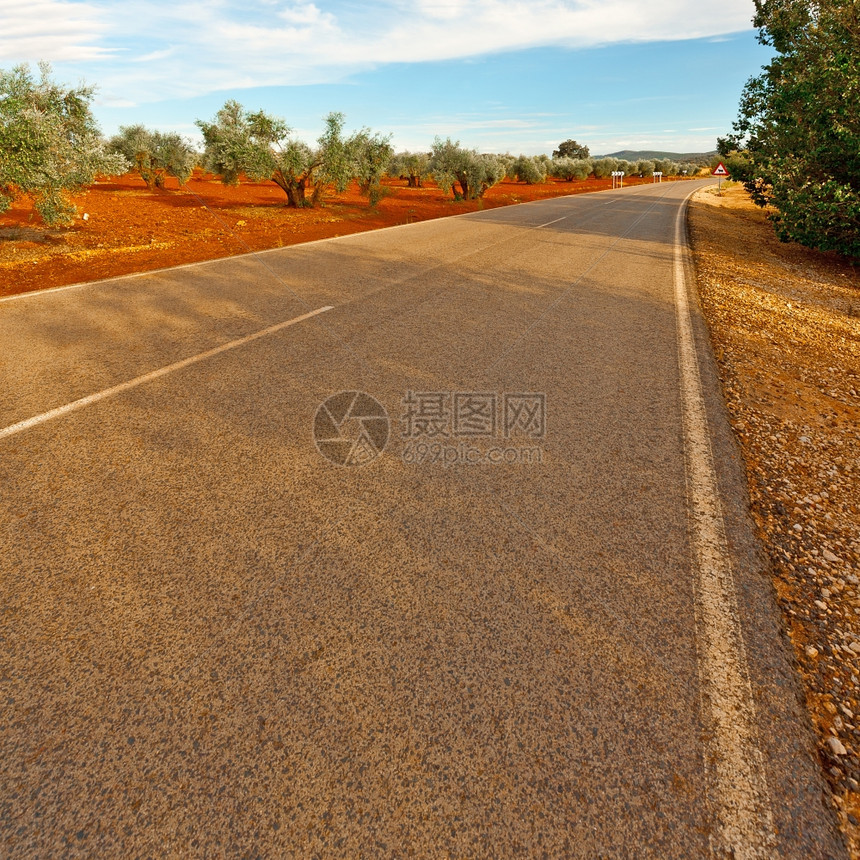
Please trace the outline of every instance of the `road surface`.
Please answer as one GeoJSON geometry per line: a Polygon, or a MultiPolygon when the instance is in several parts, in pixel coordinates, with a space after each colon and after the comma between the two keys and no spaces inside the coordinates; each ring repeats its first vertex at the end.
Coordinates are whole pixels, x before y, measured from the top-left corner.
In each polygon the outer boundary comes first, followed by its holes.
{"type": "Polygon", "coordinates": [[[760,550],[752,535],[738,453],[727,427],[686,256],[683,201],[694,185],[679,182],[546,201],[3,300],[0,307],[0,854],[7,857],[580,857],[585,858],[842,857],[760,550]]]}

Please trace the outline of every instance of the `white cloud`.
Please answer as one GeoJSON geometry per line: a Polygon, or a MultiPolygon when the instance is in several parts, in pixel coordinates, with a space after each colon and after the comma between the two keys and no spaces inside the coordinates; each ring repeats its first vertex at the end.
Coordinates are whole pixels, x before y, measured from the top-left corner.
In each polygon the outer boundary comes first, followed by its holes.
{"type": "Polygon", "coordinates": [[[131,62],[154,62],[166,59],[176,54],[176,47],[166,48],[167,49],[156,50],[143,55],[131,58],[131,62]]]}
{"type": "Polygon", "coordinates": [[[145,0],[74,2],[67,0],[0,0],[0,32],[15,36],[0,43],[0,59],[86,62],[85,74],[117,94],[130,90],[150,100],[245,87],[334,82],[357,70],[385,64],[468,58],[490,53],[550,45],[584,47],[621,41],[645,41],[713,37],[750,28],[751,0],[654,0],[646,4],[636,0],[374,0],[364,4],[278,0],[214,0],[206,3],[145,0]]]}
{"type": "Polygon", "coordinates": [[[113,49],[104,42],[109,25],[102,10],[92,4],[65,0],[0,0],[0,61],[83,61],[97,59],[110,55],[113,49]]]}

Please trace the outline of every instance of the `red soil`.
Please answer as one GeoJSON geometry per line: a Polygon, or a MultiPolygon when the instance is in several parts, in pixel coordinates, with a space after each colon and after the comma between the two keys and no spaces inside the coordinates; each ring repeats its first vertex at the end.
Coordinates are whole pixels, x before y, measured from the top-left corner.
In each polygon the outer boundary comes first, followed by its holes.
{"type": "MultiPolygon", "coordinates": [[[[0,218],[0,296],[13,294],[221,257],[522,202],[610,188],[612,180],[554,181],[530,186],[515,182],[501,182],[478,201],[455,201],[429,182],[421,189],[408,188],[403,180],[387,182],[388,194],[374,210],[354,187],[328,197],[323,207],[299,210],[286,208],[284,193],[271,182],[244,182],[232,188],[210,176],[197,171],[183,189],[170,179],[166,190],[149,190],[136,174],[101,180],[73,199],[81,216],[69,228],[46,228],[28,200],[19,201],[0,218]]],[[[651,177],[625,179],[625,186],[651,182],[651,177]]]]}

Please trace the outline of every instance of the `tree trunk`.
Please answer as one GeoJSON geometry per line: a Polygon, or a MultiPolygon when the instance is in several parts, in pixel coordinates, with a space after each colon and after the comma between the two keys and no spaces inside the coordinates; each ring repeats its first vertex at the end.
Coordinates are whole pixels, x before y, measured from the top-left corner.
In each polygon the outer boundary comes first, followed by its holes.
{"type": "Polygon", "coordinates": [[[287,206],[298,208],[305,205],[305,195],[304,180],[298,181],[285,177],[281,171],[279,170],[270,178],[283,190],[287,197],[287,206]]]}
{"type": "Polygon", "coordinates": [[[288,193],[288,201],[290,206],[299,208],[305,206],[305,188],[304,183],[300,181],[291,183],[288,193]]]}
{"type": "Polygon", "coordinates": [[[468,179],[465,175],[458,175],[458,182],[460,186],[463,199],[466,200],[470,199],[470,188],[469,184],[468,179]]]}

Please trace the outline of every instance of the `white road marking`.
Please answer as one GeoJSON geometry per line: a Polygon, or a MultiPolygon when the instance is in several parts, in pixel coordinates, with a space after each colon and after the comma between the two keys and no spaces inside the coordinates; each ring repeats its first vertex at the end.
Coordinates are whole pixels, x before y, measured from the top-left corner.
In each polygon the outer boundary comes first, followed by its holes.
{"type": "Polygon", "coordinates": [[[565,219],[570,216],[564,216],[537,226],[534,228],[537,229],[556,223],[562,220],[566,220],[565,219]]]}
{"type": "Polygon", "coordinates": [[[268,327],[254,333],[155,370],[127,381],[79,399],[30,418],[0,429],[0,439],[17,434],[49,421],[159,378],[199,362],[277,332],[285,328],[330,310],[334,306],[325,306],[294,318],[268,327]]]}
{"type": "Polygon", "coordinates": [[[689,197],[679,209],[675,224],[674,279],[691,542],[694,566],[698,664],[700,677],[702,714],[708,736],[704,758],[712,804],[719,823],[719,844],[714,845],[714,856],[732,856],[740,860],[762,860],[776,855],[770,796],[756,728],[756,718],[738,609],[734,580],[727,543],[689,307],[684,265],[685,237],[682,231],[689,197]]]}

